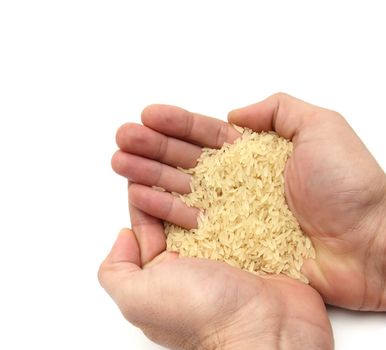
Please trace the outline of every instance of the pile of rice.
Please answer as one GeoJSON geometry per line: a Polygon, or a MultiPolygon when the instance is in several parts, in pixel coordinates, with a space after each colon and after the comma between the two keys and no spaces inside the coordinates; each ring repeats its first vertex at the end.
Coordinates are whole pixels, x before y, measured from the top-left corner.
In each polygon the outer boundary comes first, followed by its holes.
{"type": "Polygon", "coordinates": [[[199,208],[203,211],[198,220],[198,228],[190,230],[165,222],[165,231],[167,235],[167,250],[179,252],[183,256],[205,258],[224,261],[233,266],[258,274],[272,273],[277,274],[281,273],[307,283],[307,279],[300,271],[304,258],[315,258],[315,251],[309,238],[304,235],[297,221],[287,206],[284,193],[284,167],[293,150],[292,142],[280,137],[275,133],[257,133],[237,127],[243,134],[234,144],[226,144],[220,149],[204,149],[195,168],[181,170],[192,175],[191,193],[179,196],[187,205],[199,208]]]}

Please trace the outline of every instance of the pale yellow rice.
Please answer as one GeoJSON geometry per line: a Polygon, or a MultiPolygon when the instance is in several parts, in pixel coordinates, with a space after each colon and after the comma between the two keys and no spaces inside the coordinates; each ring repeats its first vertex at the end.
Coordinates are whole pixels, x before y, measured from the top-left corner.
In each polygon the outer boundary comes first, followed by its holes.
{"type": "Polygon", "coordinates": [[[220,149],[204,149],[195,168],[181,170],[192,175],[191,193],[179,196],[187,205],[197,207],[202,211],[198,219],[198,228],[189,230],[164,222],[167,238],[167,250],[179,252],[183,256],[205,258],[224,261],[233,266],[258,274],[283,274],[307,283],[306,277],[300,272],[304,259],[315,257],[315,251],[309,238],[304,235],[296,219],[286,204],[284,189],[284,171],[286,162],[293,150],[293,143],[273,133],[257,133],[237,127],[237,130],[242,131],[242,136],[232,144],[226,144],[220,149]]]}

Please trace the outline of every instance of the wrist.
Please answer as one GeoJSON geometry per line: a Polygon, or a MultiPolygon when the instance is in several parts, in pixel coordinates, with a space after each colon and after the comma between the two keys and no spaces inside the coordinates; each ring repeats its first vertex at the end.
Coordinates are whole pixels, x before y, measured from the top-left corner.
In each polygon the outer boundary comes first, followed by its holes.
{"type": "Polygon", "coordinates": [[[255,335],[249,338],[240,339],[242,337],[227,337],[223,338],[216,336],[212,339],[208,339],[203,343],[200,349],[205,350],[236,350],[240,349],[247,350],[263,349],[270,350],[295,350],[309,349],[332,350],[334,346],[332,337],[328,334],[322,332],[318,329],[312,330],[310,329],[314,327],[307,324],[296,328],[293,333],[288,331],[274,332],[268,332],[265,334],[255,335]]]}
{"type": "Polygon", "coordinates": [[[233,322],[228,326],[219,327],[215,332],[210,332],[210,335],[204,338],[199,349],[206,350],[236,350],[240,349],[247,350],[263,349],[272,350],[295,350],[310,349],[329,350],[333,349],[333,339],[331,333],[324,330],[320,326],[296,319],[286,319],[282,313],[276,313],[272,309],[272,314],[259,320],[253,314],[244,315],[245,319],[239,323],[238,321],[233,322]]]}
{"type": "Polygon", "coordinates": [[[380,228],[379,235],[381,250],[381,255],[382,263],[381,267],[380,276],[382,283],[383,287],[383,291],[381,295],[379,311],[386,311],[386,188],[384,194],[384,199],[380,215],[381,215],[381,223],[380,228]]]}
{"type": "Polygon", "coordinates": [[[382,188],[383,195],[381,200],[374,212],[372,219],[376,229],[375,237],[372,243],[371,248],[368,253],[371,260],[370,264],[375,272],[369,276],[368,290],[377,290],[378,294],[373,303],[371,303],[369,308],[365,303],[364,309],[375,311],[386,311],[386,175],[385,178],[385,184],[382,188]]]}

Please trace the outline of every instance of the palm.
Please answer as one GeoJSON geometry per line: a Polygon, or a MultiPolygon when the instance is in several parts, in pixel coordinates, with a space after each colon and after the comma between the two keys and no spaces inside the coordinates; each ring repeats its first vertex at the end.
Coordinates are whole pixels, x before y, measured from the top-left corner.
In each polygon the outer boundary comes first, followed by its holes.
{"type": "Polygon", "coordinates": [[[340,245],[332,247],[338,254],[347,252],[347,249],[355,249],[355,245],[363,242],[363,237],[352,237],[351,232],[357,224],[361,214],[366,207],[373,205],[374,193],[379,192],[376,186],[382,173],[371,156],[343,119],[329,115],[320,117],[324,122],[316,122],[298,136],[296,140],[294,153],[288,162],[285,174],[286,180],[286,196],[288,202],[305,231],[310,235],[318,239],[329,237],[327,241],[332,238],[340,238],[348,241],[347,235],[351,235],[350,240],[351,248],[340,245]],[[358,164],[358,159],[361,159],[362,164],[358,164]]]}
{"type": "Polygon", "coordinates": [[[308,286],[285,277],[264,279],[222,263],[203,259],[179,258],[171,253],[164,252],[131,279],[133,284],[144,287],[139,292],[146,300],[146,304],[141,307],[141,315],[153,314],[156,309],[158,317],[147,317],[145,324],[138,321],[133,315],[133,310],[123,310],[128,320],[140,326],[148,337],[158,343],[168,346],[179,343],[183,329],[184,344],[179,344],[183,348],[196,348],[198,339],[217,338],[220,344],[234,337],[238,338],[249,337],[252,333],[256,339],[263,338],[265,334],[295,333],[297,329],[302,328],[310,339],[320,339],[325,345],[329,344],[331,337],[331,330],[322,299],[316,291],[308,286]],[[169,335],[175,335],[175,339],[169,335]]]}
{"type": "Polygon", "coordinates": [[[286,196],[288,202],[304,231],[311,236],[317,252],[317,262],[309,261],[305,267],[306,271],[315,287],[324,294],[327,301],[339,305],[360,308],[366,295],[366,275],[369,271],[364,268],[367,264],[366,258],[370,255],[371,245],[365,243],[373,241],[375,233],[362,229],[365,216],[377,202],[377,194],[381,193],[376,186],[384,174],[364,146],[344,120],[335,114],[327,113],[316,117],[321,120],[312,120],[312,124],[297,136],[294,153],[288,162],[285,175],[286,179],[286,196]],[[362,164],[357,164],[359,158],[362,164]]]}

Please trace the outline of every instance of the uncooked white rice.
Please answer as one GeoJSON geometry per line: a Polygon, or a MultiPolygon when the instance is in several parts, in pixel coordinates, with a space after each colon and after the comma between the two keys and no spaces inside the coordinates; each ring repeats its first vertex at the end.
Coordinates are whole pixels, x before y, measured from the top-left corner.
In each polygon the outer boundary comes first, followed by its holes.
{"type": "Polygon", "coordinates": [[[187,230],[175,225],[165,222],[165,231],[167,235],[167,250],[179,252],[183,256],[198,257],[224,261],[232,265],[258,274],[279,273],[307,282],[306,278],[300,271],[304,258],[315,258],[315,251],[309,238],[304,235],[297,221],[286,204],[284,192],[284,168],[293,148],[292,142],[280,137],[275,133],[255,133],[248,129],[237,128],[243,135],[232,144],[226,144],[220,149],[205,148],[195,168],[181,170],[192,175],[191,193],[179,196],[187,205],[199,208],[202,212],[198,219],[198,229],[187,230]]]}

